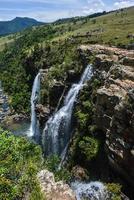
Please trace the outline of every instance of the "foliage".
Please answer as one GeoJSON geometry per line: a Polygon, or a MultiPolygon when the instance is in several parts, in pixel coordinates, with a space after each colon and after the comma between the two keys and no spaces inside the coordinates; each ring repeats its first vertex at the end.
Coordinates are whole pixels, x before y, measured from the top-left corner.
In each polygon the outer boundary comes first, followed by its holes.
{"type": "Polygon", "coordinates": [[[49,157],[45,160],[44,164],[45,165],[43,166],[51,172],[53,172],[55,176],[55,180],[58,181],[62,180],[65,181],[69,181],[71,179],[71,175],[69,171],[64,167],[61,167],[59,170],[60,159],[57,155],[53,155],[49,157]]]}
{"type": "MultiPolygon", "coordinates": [[[[128,31],[133,34],[133,8],[129,8],[122,11],[117,12],[105,13],[100,13],[94,14],[90,16],[80,18],[78,17],[70,19],[60,20],[54,23],[35,27],[26,30],[18,34],[12,36],[0,38],[0,49],[2,49],[5,44],[5,50],[0,53],[0,78],[6,91],[10,97],[11,102],[11,106],[15,112],[29,113],[30,103],[30,95],[34,78],[40,68],[44,68],[44,69],[52,67],[52,71],[50,73],[50,83],[55,79],[64,82],[67,76],[68,70],[75,70],[75,74],[76,73],[80,74],[82,70],[82,61],[77,52],[77,48],[79,44],[101,43],[119,46],[120,44],[127,45],[133,42],[133,38],[127,37],[128,31]],[[108,23],[104,23],[105,20],[108,23]],[[89,37],[86,35],[92,35],[89,37]],[[118,38],[115,40],[114,38],[118,38]],[[91,20],[89,19],[94,18],[91,20]]],[[[45,96],[41,98],[48,100],[45,96]]]]}
{"type": "Polygon", "coordinates": [[[84,131],[85,133],[87,129],[90,124],[92,123],[93,107],[92,101],[89,98],[89,94],[87,89],[86,88],[82,90],[80,96],[80,101],[77,105],[76,108],[75,115],[79,129],[79,130],[83,132],[84,131]]]}
{"type": "Polygon", "coordinates": [[[40,170],[41,169],[42,161],[41,149],[36,145],[33,143],[22,137],[17,137],[8,132],[1,129],[0,130],[0,159],[1,157],[0,164],[0,199],[9,199],[7,200],[21,199],[24,195],[27,192],[32,194],[33,193],[37,193],[36,189],[38,189],[39,191],[38,183],[36,179],[36,175],[39,169],[40,170]]]}
{"type": "Polygon", "coordinates": [[[109,193],[110,197],[111,200],[121,200],[121,185],[117,183],[109,183],[107,184],[106,185],[107,189],[109,193]]]}
{"type": "Polygon", "coordinates": [[[89,161],[96,157],[99,150],[99,141],[97,139],[90,137],[83,137],[83,138],[79,143],[79,147],[82,153],[85,155],[86,159],[87,160],[89,161]]]}

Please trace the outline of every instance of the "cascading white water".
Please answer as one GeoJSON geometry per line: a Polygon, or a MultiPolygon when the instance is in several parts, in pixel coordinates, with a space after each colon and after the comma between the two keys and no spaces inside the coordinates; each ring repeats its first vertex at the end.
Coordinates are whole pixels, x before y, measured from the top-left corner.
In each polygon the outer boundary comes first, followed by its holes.
{"type": "Polygon", "coordinates": [[[96,181],[97,182],[92,182],[85,184],[87,183],[77,182],[77,181],[73,183],[72,182],[71,186],[74,191],[76,195],[77,200],[83,200],[81,199],[92,200],[106,200],[110,199],[108,198],[108,194],[106,190],[106,188],[103,184],[103,183],[96,181]]]}
{"type": "Polygon", "coordinates": [[[37,103],[39,99],[40,87],[40,75],[41,75],[39,72],[35,78],[33,85],[31,99],[31,120],[30,131],[28,132],[28,136],[31,137],[36,136],[34,135],[38,135],[39,131],[39,125],[38,125],[36,113],[35,108],[37,103]]]}
{"type": "Polygon", "coordinates": [[[71,120],[74,104],[75,101],[79,92],[82,88],[85,82],[91,78],[92,76],[92,66],[90,65],[88,65],[83,74],[79,83],[77,84],[73,84],[66,97],[63,107],[52,116],[47,122],[45,128],[43,132],[44,137],[43,145],[45,150],[45,154],[48,155],[52,155],[54,154],[61,155],[69,141],[71,136],[71,129],[70,131],[71,120]]]}

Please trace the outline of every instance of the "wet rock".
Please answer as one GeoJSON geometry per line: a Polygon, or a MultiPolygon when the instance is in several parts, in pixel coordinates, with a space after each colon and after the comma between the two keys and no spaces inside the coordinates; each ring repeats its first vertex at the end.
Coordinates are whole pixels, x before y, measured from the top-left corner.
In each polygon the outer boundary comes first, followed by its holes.
{"type": "Polygon", "coordinates": [[[77,82],[78,82],[80,75],[81,74],[76,73],[75,70],[69,70],[67,73],[67,80],[66,81],[71,84],[77,82]]]}
{"type": "Polygon", "coordinates": [[[63,83],[56,81],[54,81],[54,82],[51,88],[50,87],[49,96],[49,102],[50,108],[52,108],[53,109],[57,107],[59,100],[63,93],[65,87],[63,83]]]}
{"type": "Polygon", "coordinates": [[[17,122],[22,121],[28,118],[26,117],[28,116],[21,114],[16,114],[11,116],[13,120],[13,121],[17,122]]]}
{"type": "Polygon", "coordinates": [[[85,169],[77,165],[78,166],[73,167],[72,172],[73,175],[76,180],[81,181],[86,180],[90,177],[87,176],[87,173],[85,169]]]}
{"type": "Polygon", "coordinates": [[[106,152],[109,159],[109,162],[113,168],[121,174],[132,185],[134,186],[134,113],[134,55],[134,51],[99,45],[82,45],[80,48],[82,53],[87,55],[94,55],[95,59],[94,63],[95,68],[94,69],[97,73],[97,77],[101,77],[101,82],[102,86],[97,91],[95,105],[96,110],[95,113],[95,119],[97,126],[105,133],[106,137],[105,145],[106,147],[106,152]]]}
{"type": "Polygon", "coordinates": [[[50,109],[47,107],[45,107],[41,104],[37,104],[36,106],[36,110],[37,116],[41,124],[44,124],[48,119],[50,115],[50,109]]]}
{"type": "Polygon", "coordinates": [[[76,200],[75,195],[72,190],[69,186],[69,185],[66,184],[61,181],[59,182],[55,182],[54,176],[53,173],[50,172],[46,170],[43,170],[39,172],[37,176],[39,181],[42,193],[44,193],[45,196],[47,200],[76,200]]]}

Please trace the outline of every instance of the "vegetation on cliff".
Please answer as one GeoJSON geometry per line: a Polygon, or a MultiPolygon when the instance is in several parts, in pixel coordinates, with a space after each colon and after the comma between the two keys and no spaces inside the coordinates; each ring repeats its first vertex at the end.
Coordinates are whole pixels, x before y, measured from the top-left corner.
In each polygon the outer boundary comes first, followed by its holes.
{"type": "MultiPolygon", "coordinates": [[[[84,44],[99,43],[127,47],[134,42],[133,31],[133,7],[91,19],[90,17],[82,18],[75,20],[60,22],[30,29],[18,34],[17,38],[13,38],[14,42],[10,43],[0,54],[0,80],[2,80],[5,92],[7,92],[10,98],[10,103],[11,107],[14,112],[30,114],[30,97],[34,78],[40,69],[49,69],[46,78],[42,81],[41,92],[41,103],[45,106],[51,107],[51,103],[54,108],[58,105],[59,98],[53,98],[56,94],[52,96],[53,88],[56,84],[64,87],[67,93],[69,86],[78,80],[83,70],[83,66],[87,65],[90,57],[83,58],[77,49],[80,44],[84,44]]],[[[108,161],[104,148],[105,135],[102,129],[99,129],[96,123],[95,116],[96,110],[95,106],[97,89],[101,86],[102,82],[101,77],[95,77],[84,87],[79,96],[79,99],[74,108],[74,136],[71,142],[69,150],[69,161],[67,164],[67,169],[63,168],[58,172],[57,167],[60,161],[58,157],[54,156],[46,159],[43,164],[41,149],[36,145],[20,137],[16,137],[9,133],[1,130],[0,139],[0,157],[2,158],[0,162],[1,166],[0,173],[0,198],[6,197],[11,200],[22,198],[27,192],[31,194],[31,200],[43,198],[36,178],[37,171],[44,167],[55,173],[56,180],[69,180],[71,176],[69,170],[78,165],[86,168],[90,179],[99,179],[106,183],[109,178],[108,161]]],[[[112,194],[113,199],[120,199],[120,191],[121,189],[119,185],[109,184],[108,189],[112,194]]]]}
{"type": "MultiPolygon", "coordinates": [[[[32,83],[36,74],[40,68],[47,68],[52,67],[51,76],[53,80],[53,78],[63,80],[65,77],[66,72],[70,69],[75,69],[75,71],[79,72],[81,65],[78,58],[76,54],[76,50],[79,44],[96,43],[107,44],[121,46],[132,44],[134,40],[132,33],[133,33],[133,7],[125,9],[107,14],[94,18],[90,17],[80,18],[74,21],[74,19],[64,22],[58,22],[51,24],[39,27],[35,27],[31,29],[25,31],[15,37],[11,38],[12,42],[10,42],[10,36],[4,41],[8,44],[3,52],[0,53],[0,78],[2,81],[6,92],[10,95],[11,99],[11,105],[16,112],[22,112],[29,113],[30,94],[32,86],[32,83]]],[[[3,37],[0,41],[3,49],[3,37]]]]}

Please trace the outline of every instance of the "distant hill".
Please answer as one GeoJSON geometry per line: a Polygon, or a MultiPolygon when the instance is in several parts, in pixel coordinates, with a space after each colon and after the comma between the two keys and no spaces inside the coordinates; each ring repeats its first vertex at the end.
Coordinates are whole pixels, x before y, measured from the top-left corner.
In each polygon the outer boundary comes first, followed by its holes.
{"type": "Polygon", "coordinates": [[[20,17],[16,17],[16,18],[10,21],[0,21],[0,35],[6,35],[18,32],[30,27],[39,25],[43,25],[44,23],[36,21],[35,19],[24,17],[25,18],[20,17]]]}

